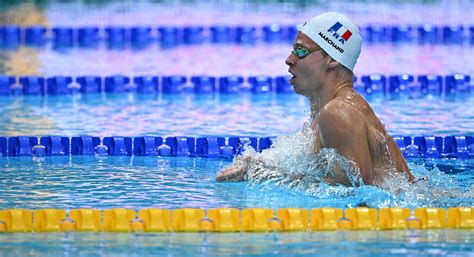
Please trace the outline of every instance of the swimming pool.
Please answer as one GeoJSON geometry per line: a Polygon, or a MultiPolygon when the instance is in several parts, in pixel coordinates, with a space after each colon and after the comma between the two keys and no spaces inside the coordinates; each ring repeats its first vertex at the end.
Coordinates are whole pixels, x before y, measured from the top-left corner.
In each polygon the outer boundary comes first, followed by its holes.
{"type": "Polygon", "coordinates": [[[254,233],[245,233],[241,234],[229,233],[214,234],[180,233],[171,234],[167,233],[140,234],[126,233],[106,233],[102,234],[88,233],[50,233],[46,236],[42,234],[9,234],[2,245],[5,251],[13,255],[41,255],[45,252],[55,255],[62,255],[66,252],[72,255],[154,256],[183,255],[203,256],[216,255],[222,256],[237,255],[274,255],[339,256],[342,251],[350,256],[397,255],[403,256],[434,255],[464,255],[472,252],[472,233],[468,230],[460,230],[432,231],[382,231],[378,232],[352,231],[305,233],[301,232],[268,234],[254,233]],[[26,253],[25,247],[29,249],[26,253]]]}
{"type": "MultiPolygon", "coordinates": [[[[2,74],[15,77],[18,86],[20,77],[34,75],[44,79],[60,76],[70,76],[73,81],[82,76],[97,76],[101,81],[100,92],[55,95],[48,93],[32,95],[1,96],[0,101],[0,137],[14,138],[18,136],[44,137],[55,134],[70,139],[86,134],[102,138],[116,136],[139,138],[146,136],[169,138],[182,135],[187,138],[224,137],[279,138],[286,146],[298,147],[298,132],[309,118],[308,104],[305,99],[290,93],[269,92],[254,94],[249,77],[262,76],[273,79],[287,74],[284,62],[291,46],[288,42],[267,43],[260,39],[250,44],[221,43],[180,44],[176,47],[165,47],[156,42],[144,48],[110,47],[102,37],[97,47],[57,47],[50,41],[39,47],[19,46],[0,50],[1,60],[6,60],[0,70],[2,74]],[[105,77],[121,75],[131,79],[146,75],[156,76],[163,91],[165,76],[179,75],[187,77],[186,87],[192,86],[191,76],[202,75],[217,77],[235,75],[243,77],[243,90],[229,94],[215,93],[194,94],[192,88],[180,94],[120,92],[106,92],[105,77]]],[[[343,209],[364,205],[375,208],[394,207],[441,207],[474,206],[473,181],[474,162],[468,155],[473,152],[467,140],[467,158],[409,158],[408,162],[415,175],[431,178],[407,189],[393,181],[390,190],[366,186],[358,188],[333,187],[325,185],[299,185],[267,183],[216,183],[213,178],[219,169],[230,163],[229,158],[143,156],[90,155],[38,156],[13,156],[7,153],[0,157],[0,209],[21,208],[35,210],[46,208],[66,209],[89,208],[99,209],[126,208],[137,210],[150,207],[167,209],[232,207],[240,209],[256,207],[276,209],[292,207],[310,209],[328,206],[343,209]]],[[[472,253],[472,230],[432,230],[303,232],[283,233],[61,233],[16,233],[0,234],[0,255],[111,255],[279,255],[283,254],[316,255],[462,255],[472,253]]],[[[463,81],[471,95],[458,91],[450,93],[440,84],[439,90],[425,94],[415,86],[423,75],[432,74],[442,76],[443,86],[448,75],[455,74],[473,75],[472,45],[467,41],[461,44],[442,43],[428,44],[379,42],[375,41],[364,47],[356,72],[358,85],[365,85],[362,76],[383,74],[388,86],[390,75],[410,74],[415,78],[405,86],[416,89],[420,96],[403,89],[401,94],[378,92],[365,95],[391,134],[414,138],[418,136],[474,136],[472,81],[463,81]]],[[[159,5],[144,3],[108,3],[106,8],[96,8],[82,3],[49,5],[41,12],[52,27],[69,26],[76,28],[87,26],[175,26],[200,25],[208,27],[218,24],[234,26],[252,15],[258,18],[242,25],[294,24],[301,23],[296,13],[307,13],[302,19],[328,8],[335,8],[355,16],[360,25],[384,24],[415,25],[427,23],[441,26],[461,24],[467,28],[473,24],[472,17],[453,14],[446,23],[440,23],[443,9],[458,14],[470,4],[442,2],[430,5],[403,4],[394,10],[390,3],[370,6],[354,2],[346,7],[333,3],[328,7],[290,5],[289,9],[270,2],[277,12],[269,13],[258,4],[235,2],[230,9],[222,10],[222,5],[177,4],[169,1],[159,5]],[[154,19],[158,12],[163,19],[154,19]],[[200,16],[196,9],[206,13],[200,16]]],[[[277,148],[280,154],[292,157],[292,150],[277,148]]],[[[368,89],[377,89],[378,77],[374,76],[368,89]]]]}

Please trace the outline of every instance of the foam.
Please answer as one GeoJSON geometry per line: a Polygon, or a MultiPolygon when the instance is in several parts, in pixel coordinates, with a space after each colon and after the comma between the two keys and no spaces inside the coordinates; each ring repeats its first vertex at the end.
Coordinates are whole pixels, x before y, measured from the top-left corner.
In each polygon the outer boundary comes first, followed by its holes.
{"type": "Polygon", "coordinates": [[[331,198],[347,198],[346,207],[366,206],[380,208],[398,206],[402,207],[437,206],[458,206],[462,204],[469,204],[469,199],[474,198],[473,187],[464,189],[452,178],[435,167],[431,169],[422,164],[408,163],[409,167],[416,177],[428,177],[428,181],[420,181],[413,184],[407,181],[405,175],[401,173],[388,171],[383,179],[377,186],[363,185],[359,171],[345,158],[332,149],[323,148],[318,154],[312,154],[313,150],[314,136],[308,122],[302,129],[294,133],[280,136],[276,139],[271,148],[264,150],[260,153],[256,152],[251,146],[247,146],[243,156],[237,158],[237,162],[247,158],[250,160],[247,177],[251,185],[267,187],[271,189],[282,186],[305,193],[318,199],[331,198]],[[330,185],[325,182],[324,177],[331,174],[331,167],[336,164],[346,172],[353,186],[359,183],[359,187],[348,187],[341,185],[330,185]],[[447,202],[445,198],[454,199],[459,199],[458,203],[447,202]]]}

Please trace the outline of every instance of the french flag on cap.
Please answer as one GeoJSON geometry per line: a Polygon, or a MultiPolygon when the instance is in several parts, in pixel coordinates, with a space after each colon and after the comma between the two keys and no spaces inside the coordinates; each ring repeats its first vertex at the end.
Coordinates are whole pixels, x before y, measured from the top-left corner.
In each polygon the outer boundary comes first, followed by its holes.
{"type": "Polygon", "coordinates": [[[344,26],[339,22],[336,22],[333,26],[328,29],[328,32],[332,32],[337,34],[342,36],[339,36],[346,41],[351,37],[352,33],[351,31],[350,31],[344,26]]]}

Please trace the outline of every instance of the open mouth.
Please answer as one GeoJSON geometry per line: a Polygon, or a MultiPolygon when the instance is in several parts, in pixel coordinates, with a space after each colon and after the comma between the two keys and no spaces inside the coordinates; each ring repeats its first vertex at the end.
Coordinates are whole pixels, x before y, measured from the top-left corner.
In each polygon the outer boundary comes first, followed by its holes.
{"type": "Polygon", "coordinates": [[[290,83],[294,82],[292,81],[297,77],[293,76],[292,76],[289,81],[290,83]]]}
{"type": "Polygon", "coordinates": [[[289,81],[291,85],[292,82],[296,77],[293,73],[289,71],[289,72],[292,76],[289,81]]]}

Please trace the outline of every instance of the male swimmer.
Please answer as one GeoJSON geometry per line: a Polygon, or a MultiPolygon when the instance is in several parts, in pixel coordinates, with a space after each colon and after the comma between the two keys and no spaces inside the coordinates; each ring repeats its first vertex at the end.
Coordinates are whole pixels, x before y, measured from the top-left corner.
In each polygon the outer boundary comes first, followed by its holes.
{"type": "MultiPolygon", "coordinates": [[[[332,148],[349,161],[352,169],[356,170],[360,180],[366,185],[376,185],[382,182],[385,176],[390,172],[404,174],[408,181],[413,181],[414,177],[411,173],[399,149],[365,99],[353,88],[354,76],[353,70],[361,51],[362,39],[356,25],[345,15],[333,12],[328,12],[315,17],[304,24],[298,34],[294,42],[293,50],[287,58],[286,63],[289,67],[289,72],[293,75],[290,81],[294,88],[295,92],[308,98],[310,102],[311,116],[311,129],[313,134],[313,155],[318,154],[322,148],[332,148]]],[[[238,157],[231,166],[223,169],[216,177],[216,181],[241,181],[246,180],[249,167],[257,162],[248,156],[244,158],[238,157]]],[[[332,185],[338,184],[352,186],[347,170],[337,164],[332,167],[330,175],[324,178],[325,182],[332,185]]],[[[263,164],[270,167],[272,164],[263,164]]]]}

